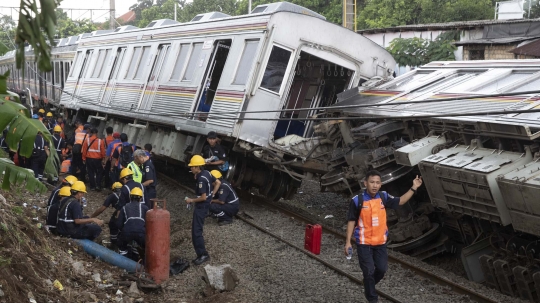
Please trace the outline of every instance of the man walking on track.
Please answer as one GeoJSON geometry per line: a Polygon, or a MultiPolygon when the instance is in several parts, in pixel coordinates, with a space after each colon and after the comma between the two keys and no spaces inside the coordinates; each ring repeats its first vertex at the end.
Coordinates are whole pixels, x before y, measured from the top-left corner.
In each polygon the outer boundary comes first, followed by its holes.
{"type": "Polygon", "coordinates": [[[372,170],[367,173],[364,182],[366,189],[362,194],[353,197],[350,204],[348,214],[347,236],[345,246],[345,254],[348,255],[350,248],[352,250],[351,239],[354,231],[355,239],[360,267],[363,273],[363,280],[365,295],[366,299],[371,303],[378,303],[378,297],[375,286],[384,276],[387,269],[387,262],[388,258],[386,244],[388,232],[386,221],[386,208],[390,208],[395,209],[404,204],[415,194],[417,189],[422,185],[422,181],[421,177],[416,176],[410,189],[400,197],[394,197],[384,191],[379,191],[382,184],[381,175],[378,171],[372,170]]]}

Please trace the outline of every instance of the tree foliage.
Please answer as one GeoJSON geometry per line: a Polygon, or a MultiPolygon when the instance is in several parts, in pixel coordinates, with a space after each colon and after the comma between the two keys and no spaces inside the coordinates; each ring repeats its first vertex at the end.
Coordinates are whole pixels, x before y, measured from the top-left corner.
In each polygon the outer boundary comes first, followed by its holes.
{"type": "Polygon", "coordinates": [[[473,1],[469,0],[367,0],[361,9],[358,17],[357,24],[359,29],[379,28],[413,24],[437,23],[457,21],[492,19],[494,15],[495,0],[477,0],[473,1]]]}
{"type": "Polygon", "coordinates": [[[89,33],[97,29],[96,25],[89,19],[73,20],[69,18],[66,12],[61,9],[56,10],[57,21],[57,27],[56,34],[57,38],[64,38],[77,35],[84,33],[89,33]]]}
{"type": "Polygon", "coordinates": [[[428,40],[416,37],[407,39],[401,38],[397,38],[391,41],[388,51],[392,54],[396,61],[401,66],[408,66],[415,67],[423,65],[433,61],[451,61],[455,60],[454,52],[457,48],[451,43],[459,38],[459,31],[449,31],[440,35],[433,41],[428,40]]]}
{"type": "Polygon", "coordinates": [[[15,49],[14,40],[15,42],[15,32],[16,24],[12,18],[7,15],[1,15],[0,18],[0,56],[4,55],[7,52],[15,49]]]}

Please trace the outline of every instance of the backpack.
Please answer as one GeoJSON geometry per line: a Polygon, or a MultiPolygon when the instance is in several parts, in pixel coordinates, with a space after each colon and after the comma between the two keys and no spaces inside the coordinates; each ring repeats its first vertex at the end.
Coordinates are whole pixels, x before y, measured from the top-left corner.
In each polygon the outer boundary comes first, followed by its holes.
{"type": "Polygon", "coordinates": [[[122,145],[121,147],[121,151],[119,156],[122,167],[127,167],[129,163],[130,163],[134,160],[133,153],[133,147],[130,143],[130,145],[122,145]]]}
{"type": "MultiPolygon", "coordinates": [[[[385,191],[379,191],[379,194],[381,199],[384,205],[386,203],[388,197],[388,193],[385,191]]],[[[359,212],[359,216],[361,215],[362,207],[362,205],[359,205],[359,195],[356,196],[355,205],[360,209],[359,212]]],[[[363,200],[362,203],[363,205],[363,200]]]]}

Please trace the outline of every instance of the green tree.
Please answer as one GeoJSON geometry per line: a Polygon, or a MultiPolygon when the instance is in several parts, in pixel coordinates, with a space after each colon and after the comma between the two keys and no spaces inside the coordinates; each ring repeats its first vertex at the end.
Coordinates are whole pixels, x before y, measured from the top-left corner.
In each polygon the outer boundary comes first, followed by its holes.
{"type": "Polygon", "coordinates": [[[415,67],[423,65],[433,61],[451,61],[455,60],[454,52],[457,48],[451,43],[459,39],[459,31],[448,31],[438,36],[433,42],[428,40],[416,37],[407,39],[402,38],[398,38],[391,41],[388,50],[392,55],[400,66],[408,66],[415,67]]]}
{"type": "MultiPolygon", "coordinates": [[[[338,24],[342,23],[342,0],[293,0],[289,2],[305,7],[326,17],[328,21],[338,24]]],[[[243,15],[248,13],[248,0],[240,0],[237,5],[237,9],[234,15],[243,15]]],[[[256,0],[252,2],[252,9],[259,5],[271,3],[276,2],[271,0],[256,0]]],[[[363,4],[363,0],[356,1],[359,6],[363,4]]]]}
{"type": "Polygon", "coordinates": [[[161,19],[170,19],[174,20],[174,6],[177,2],[174,0],[168,0],[159,5],[155,5],[145,9],[141,11],[141,17],[136,25],[141,28],[146,27],[151,21],[161,19]]]}
{"type": "Polygon", "coordinates": [[[151,8],[153,5],[153,0],[137,0],[137,3],[128,8],[130,11],[134,11],[136,16],[134,20],[130,22],[126,23],[126,25],[137,25],[142,18],[142,11],[146,9],[151,8]]]}
{"type": "Polygon", "coordinates": [[[63,38],[71,36],[78,35],[82,33],[89,33],[93,31],[97,30],[97,26],[92,23],[90,19],[73,20],[69,18],[66,12],[61,9],[57,9],[56,12],[57,21],[56,34],[56,38],[63,38]]]}
{"type": "Polygon", "coordinates": [[[15,42],[15,31],[16,25],[14,21],[10,16],[6,15],[1,15],[0,18],[0,56],[4,55],[7,52],[15,49],[14,40],[15,42]]]}

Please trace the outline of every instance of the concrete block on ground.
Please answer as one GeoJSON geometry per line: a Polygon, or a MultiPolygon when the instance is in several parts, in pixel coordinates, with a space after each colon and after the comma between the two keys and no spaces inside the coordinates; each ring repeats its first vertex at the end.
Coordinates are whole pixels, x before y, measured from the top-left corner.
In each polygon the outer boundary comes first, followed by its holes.
{"type": "Polygon", "coordinates": [[[238,277],[232,268],[229,264],[223,264],[225,265],[215,266],[207,265],[204,267],[205,271],[205,275],[206,281],[213,289],[220,291],[230,291],[234,290],[239,281],[238,277]]]}

